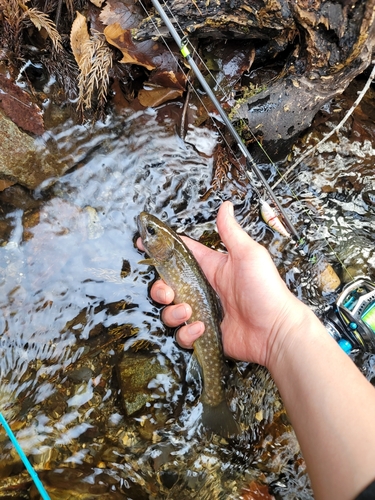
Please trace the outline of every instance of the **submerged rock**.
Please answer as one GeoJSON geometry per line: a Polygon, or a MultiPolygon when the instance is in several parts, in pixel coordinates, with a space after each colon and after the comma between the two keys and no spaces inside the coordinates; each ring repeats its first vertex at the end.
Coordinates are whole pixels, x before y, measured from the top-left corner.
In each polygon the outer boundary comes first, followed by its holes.
{"type": "Polygon", "coordinates": [[[16,182],[30,189],[34,189],[47,179],[62,175],[66,171],[67,166],[59,163],[57,159],[43,147],[38,146],[37,142],[31,136],[26,133],[21,131],[10,119],[6,117],[0,111],[0,134],[2,138],[0,149],[0,179],[16,182]]]}
{"type": "Polygon", "coordinates": [[[117,367],[118,380],[120,385],[122,404],[127,416],[131,416],[142,410],[157,400],[170,396],[173,391],[173,395],[179,393],[175,374],[172,370],[166,363],[162,363],[155,355],[135,353],[125,353],[123,358],[117,367]]]}
{"type": "Polygon", "coordinates": [[[318,268],[317,272],[318,286],[321,292],[330,293],[334,292],[341,284],[340,279],[336,273],[331,265],[324,261],[317,264],[317,268],[318,268]]]}
{"type": "Polygon", "coordinates": [[[349,233],[345,241],[341,245],[337,252],[342,264],[342,282],[347,283],[360,276],[367,276],[371,278],[374,276],[375,264],[375,253],[373,243],[371,239],[359,234],[353,233],[349,233]]]}
{"type": "MultiPolygon", "coordinates": [[[[84,467],[72,469],[63,467],[52,471],[44,471],[38,474],[47,492],[52,500],[92,500],[96,499],[105,500],[118,500],[126,498],[136,498],[141,500],[149,498],[149,495],[144,492],[141,486],[131,481],[121,481],[119,477],[115,477],[111,474],[97,468],[84,467]],[[121,489],[120,484],[123,485],[121,489]]],[[[34,484],[30,491],[30,500],[38,500],[40,496],[34,484]]]]}

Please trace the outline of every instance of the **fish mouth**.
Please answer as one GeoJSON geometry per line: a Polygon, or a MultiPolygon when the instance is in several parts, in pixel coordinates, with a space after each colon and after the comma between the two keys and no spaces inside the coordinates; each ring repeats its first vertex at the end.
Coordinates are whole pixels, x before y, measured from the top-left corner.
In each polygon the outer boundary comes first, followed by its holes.
{"type": "Polygon", "coordinates": [[[145,223],[144,218],[145,220],[145,213],[143,212],[137,216],[137,221],[136,219],[138,230],[140,234],[141,239],[144,240],[146,236],[146,232],[145,223]]]}

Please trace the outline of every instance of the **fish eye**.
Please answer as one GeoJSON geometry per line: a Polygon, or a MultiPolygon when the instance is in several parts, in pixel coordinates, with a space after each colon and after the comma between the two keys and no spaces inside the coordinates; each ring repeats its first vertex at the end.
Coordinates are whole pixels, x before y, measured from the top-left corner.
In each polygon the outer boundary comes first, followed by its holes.
{"type": "Polygon", "coordinates": [[[147,232],[149,235],[154,236],[156,233],[155,228],[153,226],[149,225],[147,225],[146,228],[147,232]]]}

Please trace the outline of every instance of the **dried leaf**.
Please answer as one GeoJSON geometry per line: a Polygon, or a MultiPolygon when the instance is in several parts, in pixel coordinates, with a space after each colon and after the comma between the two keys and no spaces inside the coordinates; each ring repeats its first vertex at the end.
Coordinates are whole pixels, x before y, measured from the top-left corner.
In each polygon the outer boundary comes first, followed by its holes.
{"type": "Polygon", "coordinates": [[[42,135],[44,132],[44,125],[42,113],[37,105],[31,101],[29,94],[16,85],[14,81],[0,74],[0,106],[8,117],[18,126],[24,130],[32,133],[36,135],[42,135]]]}
{"type": "Polygon", "coordinates": [[[177,98],[182,96],[183,92],[184,91],[170,88],[159,87],[152,89],[148,90],[144,89],[140,90],[138,94],[138,99],[141,104],[146,107],[155,107],[160,105],[166,102],[177,98]]]}
{"type": "Polygon", "coordinates": [[[100,8],[101,8],[101,7],[105,0],[90,0],[94,5],[100,8]]]}
{"type": "Polygon", "coordinates": [[[150,70],[156,68],[156,64],[154,60],[160,53],[163,49],[158,43],[151,40],[140,42],[133,41],[130,30],[123,30],[119,22],[105,27],[104,34],[108,42],[118,48],[122,52],[123,56],[122,60],[120,62],[124,63],[135,64],[143,66],[150,70]]]}
{"type": "MultiPolygon", "coordinates": [[[[150,75],[149,82],[155,84],[159,86],[172,88],[180,90],[184,90],[186,86],[186,82],[187,80],[186,75],[181,71],[177,72],[160,69],[150,75]]],[[[175,63],[175,60],[172,61],[175,63]]]]}
{"type": "Polygon", "coordinates": [[[98,100],[102,105],[106,101],[109,82],[109,71],[112,66],[112,51],[108,46],[102,33],[93,30],[90,38],[84,42],[81,48],[80,70],[79,81],[79,99],[78,103],[79,107],[90,108],[93,96],[96,95],[98,100]]]}
{"type": "Polygon", "coordinates": [[[82,60],[84,56],[84,43],[90,40],[90,38],[87,26],[87,22],[86,17],[81,14],[77,11],[77,16],[73,23],[71,31],[70,39],[72,51],[76,61],[81,70],[82,60]]]}
{"type": "Polygon", "coordinates": [[[107,0],[106,6],[102,10],[99,16],[100,21],[105,25],[109,25],[117,23],[124,29],[129,29],[137,27],[143,18],[143,14],[140,9],[138,3],[136,4],[131,0],[124,0],[124,2],[116,0],[107,0]]]}
{"type": "Polygon", "coordinates": [[[26,10],[24,14],[27,18],[28,16],[30,20],[38,30],[44,29],[47,33],[51,40],[56,51],[57,52],[61,52],[63,49],[60,33],[57,30],[55,23],[50,19],[48,15],[34,8],[26,10]]]}
{"type": "Polygon", "coordinates": [[[241,497],[245,500],[275,500],[275,497],[269,493],[268,486],[257,482],[254,480],[249,483],[249,485],[243,489],[241,493],[241,497]]]}
{"type": "Polygon", "coordinates": [[[241,78],[245,71],[249,71],[255,57],[255,50],[252,41],[243,41],[239,46],[238,41],[227,40],[224,44],[220,41],[216,41],[210,44],[203,52],[203,59],[210,70],[215,72],[215,78],[217,82],[217,91],[221,96],[233,91],[236,85],[241,82],[241,78]]]}
{"type": "Polygon", "coordinates": [[[0,191],[3,191],[9,187],[17,183],[14,181],[2,180],[1,178],[0,183],[0,191]]]}

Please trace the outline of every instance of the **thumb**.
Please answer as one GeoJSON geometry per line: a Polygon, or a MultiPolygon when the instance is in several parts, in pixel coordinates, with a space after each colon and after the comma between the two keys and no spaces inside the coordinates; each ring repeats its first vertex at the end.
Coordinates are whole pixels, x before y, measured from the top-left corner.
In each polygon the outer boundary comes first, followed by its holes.
{"type": "Polygon", "coordinates": [[[251,239],[247,233],[243,230],[235,219],[232,202],[226,201],[220,207],[217,218],[217,225],[220,236],[229,253],[235,254],[237,249],[241,248],[244,245],[251,246],[252,244],[257,245],[255,241],[251,239]]]}

